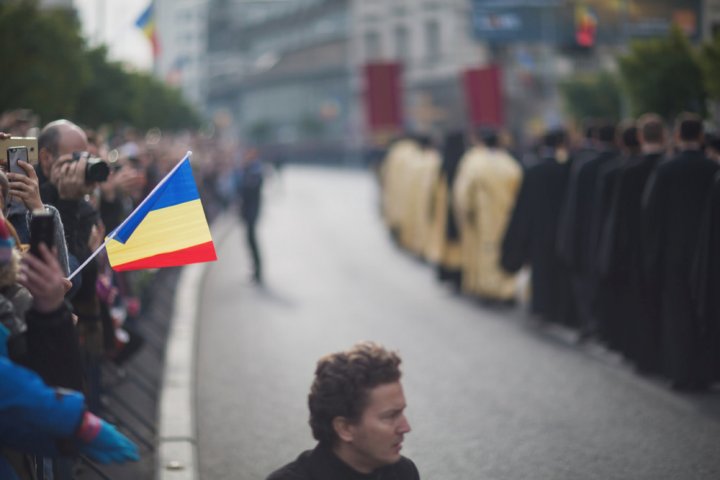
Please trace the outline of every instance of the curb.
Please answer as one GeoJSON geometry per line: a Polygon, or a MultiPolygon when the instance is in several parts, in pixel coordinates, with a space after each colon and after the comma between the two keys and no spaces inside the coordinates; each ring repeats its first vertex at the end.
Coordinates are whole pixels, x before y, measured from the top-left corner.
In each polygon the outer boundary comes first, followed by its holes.
{"type": "MultiPolygon", "coordinates": [[[[167,341],[162,378],[157,420],[158,424],[156,480],[195,480],[199,478],[197,451],[195,413],[195,367],[197,316],[202,283],[211,263],[189,265],[183,267],[175,294],[173,316],[167,341]]],[[[233,212],[227,212],[220,215],[211,228],[217,246],[221,243],[235,224],[233,212]]]]}

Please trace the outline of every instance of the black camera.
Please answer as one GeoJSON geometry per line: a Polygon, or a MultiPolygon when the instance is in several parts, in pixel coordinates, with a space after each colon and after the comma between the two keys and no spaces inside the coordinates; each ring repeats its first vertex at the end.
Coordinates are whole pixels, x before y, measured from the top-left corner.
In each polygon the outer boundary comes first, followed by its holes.
{"type": "Polygon", "coordinates": [[[73,160],[78,161],[82,158],[86,158],[85,181],[86,184],[90,184],[96,182],[103,182],[107,180],[110,172],[110,167],[108,163],[100,158],[91,156],[88,152],[73,152],[73,160]]]}

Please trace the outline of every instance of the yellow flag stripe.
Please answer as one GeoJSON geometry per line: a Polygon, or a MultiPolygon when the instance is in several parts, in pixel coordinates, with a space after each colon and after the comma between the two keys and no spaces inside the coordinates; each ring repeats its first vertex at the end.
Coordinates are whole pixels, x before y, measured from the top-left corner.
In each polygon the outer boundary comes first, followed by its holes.
{"type": "Polygon", "coordinates": [[[118,265],[159,254],[176,251],[207,242],[212,240],[200,199],[149,212],[145,219],[141,222],[125,244],[112,240],[108,243],[106,248],[111,265],[118,265]]]}

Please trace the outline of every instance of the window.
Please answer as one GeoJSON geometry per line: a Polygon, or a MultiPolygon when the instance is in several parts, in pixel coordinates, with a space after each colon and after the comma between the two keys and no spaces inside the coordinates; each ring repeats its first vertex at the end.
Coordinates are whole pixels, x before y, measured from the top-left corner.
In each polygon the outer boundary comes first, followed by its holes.
{"type": "Polygon", "coordinates": [[[426,58],[428,61],[435,62],[441,59],[440,58],[442,53],[441,43],[440,26],[437,20],[430,20],[425,23],[425,28],[426,58]]]}
{"type": "Polygon", "coordinates": [[[380,36],[379,36],[378,32],[373,31],[369,31],[365,33],[364,43],[365,43],[366,60],[375,60],[380,58],[381,56],[380,36]]]}
{"type": "Polygon", "coordinates": [[[396,26],[394,34],[395,38],[396,56],[397,59],[407,61],[410,57],[410,50],[409,33],[407,28],[403,26],[396,26]]]}

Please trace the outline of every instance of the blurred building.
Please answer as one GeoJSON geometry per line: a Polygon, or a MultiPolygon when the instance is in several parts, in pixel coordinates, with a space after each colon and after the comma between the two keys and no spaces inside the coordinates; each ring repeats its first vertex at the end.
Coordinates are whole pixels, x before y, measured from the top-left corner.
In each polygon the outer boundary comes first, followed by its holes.
{"type": "Polygon", "coordinates": [[[155,0],[154,4],[156,20],[156,25],[160,47],[160,54],[155,66],[155,74],[169,84],[178,87],[182,92],[185,98],[198,108],[203,108],[205,99],[204,73],[205,57],[207,50],[207,40],[208,14],[209,0],[155,0]]]}
{"type": "Polygon", "coordinates": [[[227,0],[211,0],[209,23],[208,86],[207,106],[212,116],[229,114],[242,139],[263,146],[266,156],[289,156],[291,151],[296,160],[337,161],[351,154],[347,139],[352,128],[349,56],[349,33],[351,26],[350,0],[298,0],[283,2],[251,2],[227,0]]]}
{"type": "Polygon", "coordinates": [[[467,0],[437,0],[420,2],[416,0],[296,0],[291,2],[210,0],[207,102],[210,113],[228,110],[244,139],[265,145],[269,150],[282,151],[291,145],[296,155],[306,154],[316,158],[353,159],[374,141],[367,127],[367,87],[363,73],[366,66],[378,63],[396,64],[400,73],[400,87],[396,93],[403,107],[402,119],[393,133],[404,129],[438,134],[451,125],[462,125],[466,117],[460,74],[469,66],[486,62],[486,53],[473,39],[469,18],[471,3],[467,0]]]}
{"type": "MultiPolygon", "coordinates": [[[[399,0],[391,2],[380,0],[354,0],[353,5],[353,19],[351,42],[351,70],[355,72],[353,89],[361,117],[360,124],[367,126],[366,112],[362,107],[364,95],[368,87],[360,73],[365,65],[381,62],[396,62],[401,68],[401,83],[403,87],[404,128],[410,131],[427,133],[438,137],[446,128],[464,126],[467,121],[466,100],[462,82],[462,74],[469,69],[484,65],[489,61],[487,51],[473,38],[470,21],[471,5],[468,0],[434,0],[429,1],[399,0]]],[[[369,137],[366,130],[364,138],[369,137]]]]}

